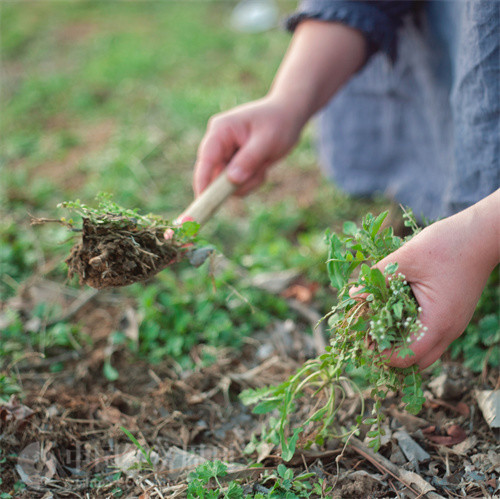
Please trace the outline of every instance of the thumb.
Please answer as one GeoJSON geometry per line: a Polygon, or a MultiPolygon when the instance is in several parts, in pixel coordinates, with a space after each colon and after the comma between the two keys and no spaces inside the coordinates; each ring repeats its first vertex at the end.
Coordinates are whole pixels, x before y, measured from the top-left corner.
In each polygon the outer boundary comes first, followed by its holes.
{"type": "Polygon", "coordinates": [[[423,335],[415,334],[411,336],[412,341],[409,347],[413,352],[413,356],[402,358],[398,356],[396,352],[391,352],[388,356],[388,364],[394,367],[404,368],[416,363],[420,368],[424,368],[433,363],[445,351],[439,348],[439,338],[434,332],[436,327],[432,304],[429,298],[427,286],[423,281],[421,263],[417,252],[418,246],[411,240],[379,262],[375,265],[383,273],[388,264],[398,263],[397,273],[401,273],[406,282],[410,285],[413,294],[419,306],[419,319],[424,331],[431,331],[423,335]]]}
{"type": "Polygon", "coordinates": [[[398,269],[397,271],[404,274],[409,282],[411,282],[415,276],[414,268],[415,264],[415,254],[411,251],[412,241],[408,241],[399,248],[378,262],[374,268],[378,268],[383,274],[388,265],[397,263],[398,269]]]}
{"type": "Polygon", "coordinates": [[[266,154],[264,151],[263,142],[262,138],[258,137],[253,137],[238,150],[231,160],[227,167],[227,175],[230,181],[236,184],[243,184],[252,178],[256,172],[260,170],[266,162],[266,154]]]}
{"type": "MultiPolygon", "coordinates": [[[[385,277],[387,283],[389,283],[389,276],[384,273],[388,265],[398,263],[398,271],[406,275],[405,272],[408,267],[407,263],[408,259],[406,248],[402,246],[374,265],[372,268],[376,268],[380,270],[385,277]]],[[[360,300],[366,299],[368,293],[362,292],[363,288],[362,286],[352,286],[349,291],[349,297],[360,300]]]]}

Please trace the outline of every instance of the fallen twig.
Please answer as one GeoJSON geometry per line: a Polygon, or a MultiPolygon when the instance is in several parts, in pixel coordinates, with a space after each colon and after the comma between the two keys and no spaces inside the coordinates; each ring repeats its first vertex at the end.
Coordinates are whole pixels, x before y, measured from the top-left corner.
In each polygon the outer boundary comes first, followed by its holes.
{"type": "Polygon", "coordinates": [[[381,471],[388,473],[402,483],[408,489],[419,497],[427,497],[430,499],[444,499],[444,497],[434,492],[436,489],[416,473],[402,469],[381,455],[375,453],[354,436],[351,440],[351,447],[357,452],[368,460],[381,471]]]}

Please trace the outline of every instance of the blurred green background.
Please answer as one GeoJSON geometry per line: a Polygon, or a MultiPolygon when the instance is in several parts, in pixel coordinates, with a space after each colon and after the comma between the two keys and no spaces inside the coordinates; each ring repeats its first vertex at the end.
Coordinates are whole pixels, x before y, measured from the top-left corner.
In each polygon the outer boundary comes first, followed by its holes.
{"type": "MultiPolygon", "coordinates": [[[[190,2],[0,2],[1,70],[1,188],[0,253],[1,259],[0,296],[4,313],[0,358],[5,362],[28,351],[40,350],[40,328],[44,330],[43,350],[75,347],[75,338],[83,328],[78,321],[57,321],[61,308],[48,300],[24,315],[10,309],[9,301],[37,278],[47,279],[81,292],[75,282],[67,283],[64,260],[72,244],[65,229],[58,226],[31,227],[29,215],[53,218],[67,215],[55,207],[61,201],[79,198],[89,205],[99,191],[111,192],[118,204],[173,218],[192,200],[191,175],[198,145],[210,115],[262,96],[267,90],[291,36],[279,27],[262,33],[242,33],[231,30],[229,20],[235,2],[198,1],[190,2]],[[34,315],[43,324],[33,335],[25,325],[34,315]]],[[[188,353],[196,344],[238,346],[245,335],[267,326],[272,320],[295,317],[282,297],[259,291],[239,279],[237,268],[244,268],[249,275],[297,268],[306,286],[316,289],[311,307],[325,314],[333,303],[324,266],[326,256],[325,229],[338,229],[345,219],[356,220],[368,210],[379,212],[388,205],[382,200],[372,202],[348,199],[318,174],[312,128],[307,128],[297,149],[274,170],[266,187],[244,200],[231,200],[203,231],[204,237],[234,262],[234,266],[215,278],[215,287],[207,265],[198,270],[182,265],[164,272],[146,287],[139,284],[113,293],[124,301],[131,300],[141,317],[138,353],[156,361],[167,356],[189,363],[188,353]]],[[[113,342],[126,342],[118,323],[111,328],[113,342]]],[[[295,2],[279,2],[282,17],[295,8],[295,2]]],[[[76,342],[79,349],[92,342],[92,337],[76,342]]],[[[111,378],[117,374],[108,369],[105,374],[111,378]]]]}
{"type": "Polygon", "coordinates": [[[3,3],[1,8],[2,80],[2,136],[3,160],[9,169],[4,174],[9,202],[52,210],[51,203],[68,195],[91,199],[99,189],[114,192],[118,202],[165,213],[176,213],[190,198],[190,177],[197,146],[209,117],[214,113],[259,96],[265,92],[288,41],[288,35],[278,29],[259,35],[236,34],[227,27],[232,3],[220,2],[47,2],[3,3]]]}
{"type": "MultiPolygon", "coordinates": [[[[47,2],[0,3],[1,25],[2,112],[1,131],[2,163],[0,241],[2,271],[0,289],[4,315],[0,356],[4,365],[30,351],[56,355],[63,348],[91,349],[95,339],[92,327],[77,319],[61,320],[61,306],[49,297],[29,310],[13,310],[11,299],[40,279],[58,283],[67,295],[72,288],[75,297],[84,291],[73,281],[67,283],[65,259],[73,243],[66,229],[56,225],[30,226],[30,216],[56,218],[68,215],[56,207],[59,202],[78,198],[89,205],[100,190],[112,193],[119,204],[173,218],[192,200],[191,179],[197,149],[210,115],[265,95],[291,36],[280,27],[261,33],[241,33],[230,29],[230,15],[237,2],[47,2]],[[39,327],[29,331],[34,317],[39,327]]],[[[323,264],[326,257],[324,234],[326,227],[363,213],[367,203],[355,204],[320,179],[312,144],[312,132],[308,128],[300,144],[284,164],[278,166],[265,188],[243,200],[232,199],[203,231],[205,239],[230,258],[233,266],[213,277],[208,263],[198,270],[182,264],[163,272],[153,282],[110,292],[125,304],[132,303],[140,319],[139,343],[130,347],[153,362],[169,357],[190,365],[189,351],[196,346],[239,346],[244,336],[268,326],[274,320],[295,316],[282,297],[258,290],[239,277],[242,269],[249,274],[295,269],[312,283],[320,283],[314,306],[325,312],[332,303],[323,264]]],[[[111,342],[127,342],[117,320],[108,331],[111,342]]],[[[282,16],[294,9],[294,2],[279,3],[282,16]]],[[[117,376],[107,365],[105,375],[110,378],[117,376]]]]}

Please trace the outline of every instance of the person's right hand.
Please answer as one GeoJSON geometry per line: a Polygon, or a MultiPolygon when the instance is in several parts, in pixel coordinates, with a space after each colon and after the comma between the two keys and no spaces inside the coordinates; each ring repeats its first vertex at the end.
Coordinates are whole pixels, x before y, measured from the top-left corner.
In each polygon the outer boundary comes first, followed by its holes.
{"type": "Polygon", "coordinates": [[[229,180],[240,186],[237,194],[244,195],[261,184],[265,179],[267,168],[288,153],[297,142],[305,121],[294,112],[292,103],[281,102],[277,99],[268,96],[214,116],[210,119],[206,133],[199,147],[197,161],[195,167],[193,187],[197,196],[219,175],[222,170],[226,169],[229,180]]]}

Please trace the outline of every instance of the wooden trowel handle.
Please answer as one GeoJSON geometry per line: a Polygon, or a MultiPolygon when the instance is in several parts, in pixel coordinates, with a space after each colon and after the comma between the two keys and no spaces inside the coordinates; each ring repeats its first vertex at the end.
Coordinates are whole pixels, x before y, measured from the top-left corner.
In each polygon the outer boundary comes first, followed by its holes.
{"type": "Polygon", "coordinates": [[[226,172],[222,172],[189,206],[183,213],[182,217],[190,217],[201,225],[207,222],[228,197],[230,197],[238,187],[227,179],[226,172]]]}

